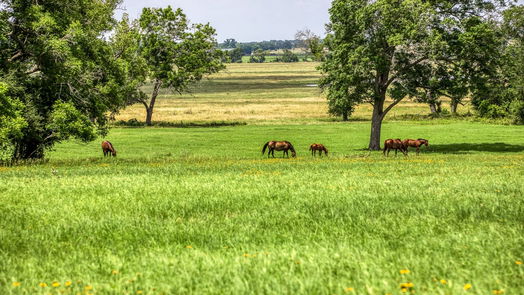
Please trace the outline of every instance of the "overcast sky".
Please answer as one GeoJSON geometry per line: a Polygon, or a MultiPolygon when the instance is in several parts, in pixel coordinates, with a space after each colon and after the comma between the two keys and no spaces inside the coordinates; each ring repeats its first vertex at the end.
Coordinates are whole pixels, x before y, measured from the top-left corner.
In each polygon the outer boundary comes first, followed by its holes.
{"type": "Polygon", "coordinates": [[[308,28],[318,35],[324,36],[325,32],[324,26],[329,20],[328,10],[332,0],[140,0],[123,0],[122,8],[118,13],[126,12],[133,18],[138,17],[143,7],[165,7],[169,5],[182,8],[192,23],[210,23],[217,31],[217,37],[220,42],[230,37],[243,42],[252,41],[275,40],[292,40],[297,30],[308,28]]]}
{"type": "MultiPolygon", "coordinates": [[[[126,11],[133,18],[138,17],[143,7],[165,7],[169,5],[182,8],[192,23],[210,23],[217,31],[217,38],[220,42],[228,38],[233,38],[240,42],[271,40],[293,40],[296,32],[301,29],[308,28],[318,35],[325,36],[325,25],[329,19],[328,11],[332,0],[123,0],[121,9],[117,12],[117,17],[126,11]]],[[[520,4],[524,4],[524,0],[519,0],[520,4]]]]}

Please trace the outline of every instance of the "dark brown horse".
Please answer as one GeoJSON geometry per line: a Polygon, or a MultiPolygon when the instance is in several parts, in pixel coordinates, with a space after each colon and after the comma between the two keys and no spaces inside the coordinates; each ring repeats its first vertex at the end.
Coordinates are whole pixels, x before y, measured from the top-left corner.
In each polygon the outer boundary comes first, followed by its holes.
{"type": "Polygon", "coordinates": [[[390,151],[390,150],[394,149],[395,150],[395,154],[396,156],[399,149],[406,157],[407,155],[407,148],[400,139],[386,139],[384,143],[384,150],[383,152],[385,156],[388,156],[390,151]]]}
{"type": "Polygon", "coordinates": [[[108,141],[103,141],[102,144],[101,144],[104,155],[105,156],[111,155],[115,157],[116,157],[117,153],[112,144],[108,141]]]}
{"type": "Polygon", "coordinates": [[[316,156],[316,151],[319,151],[319,155],[322,156],[322,154],[323,150],[326,156],[328,155],[328,151],[326,147],[322,144],[311,144],[309,148],[310,151],[311,149],[311,154],[314,156],[316,156]]]}
{"type": "Polygon", "coordinates": [[[283,151],[283,156],[284,158],[284,153],[288,158],[289,156],[288,151],[291,150],[292,156],[292,157],[296,157],[296,152],[293,146],[290,142],[286,141],[269,141],[263,146],[262,153],[263,155],[265,152],[266,148],[268,148],[268,159],[271,153],[274,159],[274,151],[283,151]]]}
{"type": "Polygon", "coordinates": [[[416,140],[412,139],[406,139],[402,142],[406,149],[406,153],[408,149],[408,147],[415,147],[416,149],[416,154],[418,155],[420,151],[420,147],[424,144],[427,148],[429,146],[429,142],[428,140],[419,138],[419,139],[416,140]]]}

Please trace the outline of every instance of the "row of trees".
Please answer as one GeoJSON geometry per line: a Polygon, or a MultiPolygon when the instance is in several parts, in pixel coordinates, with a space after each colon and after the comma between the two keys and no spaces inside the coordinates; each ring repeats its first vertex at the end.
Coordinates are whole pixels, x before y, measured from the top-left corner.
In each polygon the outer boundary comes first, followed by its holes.
{"type": "Polygon", "coordinates": [[[368,103],[373,105],[369,150],[380,150],[380,136],[382,121],[390,110],[408,96],[430,104],[433,111],[438,112],[441,96],[451,97],[451,108],[453,112],[466,96],[471,96],[473,104],[482,115],[496,117],[511,113],[520,120],[524,119],[523,71],[524,67],[524,10],[522,6],[509,6],[510,1],[464,0],[408,0],[334,0],[330,12],[329,33],[324,41],[329,53],[320,68],[323,74],[320,84],[327,94],[330,113],[348,119],[357,104],[368,103]],[[393,99],[390,103],[386,103],[386,97],[393,99]]]}
{"type": "Polygon", "coordinates": [[[293,53],[289,49],[300,48],[305,49],[305,60],[310,59],[314,61],[319,61],[323,60],[325,53],[323,42],[321,38],[310,30],[306,28],[307,29],[299,30],[295,35],[295,40],[276,40],[257,42],[238,42],[234,39],[227,39],[222,43],[218,44],[218,48],[223,49],[228,49],[228,57],[230,62],[240,62],[242,55],[251,56],[250,62],[263,62],[263,59],[258,57],[264,52],[279,50],[284,50],[284,53],[280,60],[288,60],[292,62],[296,59],[290,55],[293,53]]]}
{"type": "Polygon", "coordinates": [[[207,24],[190,24],[182,10],[145,8],[138,20],[132,22],[125,16],[118,24],[112,17],[120,0],[73,0],[69,1],[53,0],[40,1],[2,0],[0,4],[0,147],[2,159],[19,159],[42,158],[46,150],[58,142],[72,137],[85,141],[90,141],[107,132],[108,114],[117,112],[129,104],[142,103],[147,110],[147,124],[151,123],[155,103],[161,87],[177,92],[185,91],[190,83],[201,79],[206,75],[221,70],[223,53],[215,47],[215,30],[207,24]],[[150,81],[153,85],[152,95],[146,95],[141,87],[150,81]]]}
{"type": "Polygon", "coordinates": [[[244,55],[251,55],[254,51],[259,50],[270,51],[288,49],[288,50],[299,47],[300,43],[300,40],[275,40],[255,42],[238,42],[234,39],[227,39],[223,42],[218,44],[218,48],[223,49],[232,49],[236,48],[241,49],[244,55]]]}

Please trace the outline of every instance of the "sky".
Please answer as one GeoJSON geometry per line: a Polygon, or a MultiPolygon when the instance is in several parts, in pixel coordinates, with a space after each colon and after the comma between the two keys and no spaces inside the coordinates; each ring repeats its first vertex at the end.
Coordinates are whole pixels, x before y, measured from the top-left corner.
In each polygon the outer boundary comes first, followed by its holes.
{"type": "Polygon", "coordinates": [[[191,23],[210,23],[217,31],[217,38],[219,42],[229,38],[242,42],[272,40],[293,40],[297,31],[307,28],[319,36],[325,36],[325,25],[329,20],[328,10],[332,0],[140,0],[124,0],[120,8],[117,12],[117,17],[126,11],[133,19],[138,17],[143,7],[165,7],[169,5],[175,8],[181,7],[191,23]]]}

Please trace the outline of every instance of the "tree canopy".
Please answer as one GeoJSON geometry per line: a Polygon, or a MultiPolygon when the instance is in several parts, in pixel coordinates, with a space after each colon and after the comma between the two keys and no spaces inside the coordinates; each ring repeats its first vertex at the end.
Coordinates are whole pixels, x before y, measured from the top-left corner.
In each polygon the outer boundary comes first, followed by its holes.
{"type": "Polygon", "coordinates": [[[169,6],[165,8],[144,8],[140,17],[136,23],[130,24],[124,22],[120,24],[121,29],[116,33],[117,38],[128,40],[134,45],[130,48],[135,52],[130,52],[134,57],[130,61],[142,60],[141,67],[146,73],[132,73],[132,77],[142,78],[142,84],[148,77],[153,83],[153,91],[150,98],[137,87],[139,94],[132,97],[127,103],[142,103],[146,109],[146,124],[151,125],[153,112],[157,97],[161,88],[166,88],[179,93],[186,91],[191,83],[201,80],[205,75],[217,72],[225,67],[222,63],[223,55],[222,51],[216,48],[215,31],[209,24],[190,24],[186,16],[181,9],[174,10],[169,6]]]}
{"type": "Polygon", "coordinates": [[[86,141],[94,139],[97,134],[102,134],[106,131],[107,113],[122,107],[129,94],[127,66],[112,49],[104,38],[114,27],[113,11],[119,5],[117,0],[96,1],[92,0],[83,0],[61,1],[56,0],[42,1],[3,0],[0,6],[0,99],[2,103],[2,112],[0,116],[0,136],[5,157],[17,159],[38,158],[43,157],[45,149],[51,147],[57,142],[72,137],[86,141]]]}
{"type": "Polygon", "coordinates": [[[330,52],[320,67],[323,74],[320,84],[327,94],[331,114],[348,116],[357,104],[368,102],[373,105],[372,122],[369,149],[374,150],[380,149],[380,135],[382,122],[387,113],[408,95],[417,96],[429,102],[442,93],[459,98],[465,94],[464,83],[468,77],[493,64],[492,59],[498,55],[496,30],[492,24],[492,15],[504,1],[465,0],[461,1],[387,0],[334,0],[330,12],[329,34],[324,41],[330,52]],[[389,103],[385,98],[392,98],[389,103]]]}

